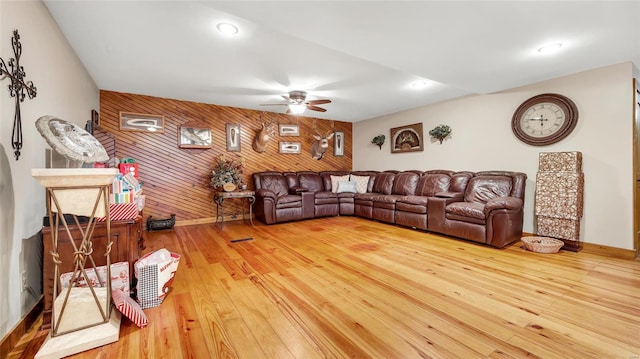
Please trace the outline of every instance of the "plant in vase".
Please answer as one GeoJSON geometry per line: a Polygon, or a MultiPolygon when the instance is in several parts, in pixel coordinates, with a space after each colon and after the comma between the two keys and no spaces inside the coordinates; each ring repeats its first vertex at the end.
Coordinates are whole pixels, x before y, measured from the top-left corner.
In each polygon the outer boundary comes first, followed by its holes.
{"type": "Polygon", "coordinates": [[[234,159],[228,159],[223,155],[218,157],[210,175],[211,178],[210,185],[216,189],[233,190],[244,181],[242,176],[244,168],[243,160],[242,158],[234,159]]]}
{"type": "Polygon", "coordinates": [[[451,134],[452,130],[448,125],[440,125],[436,127],[429,131],[429,135],[433,138],[437,138],[442,145],[443,140],[451,134]]]}

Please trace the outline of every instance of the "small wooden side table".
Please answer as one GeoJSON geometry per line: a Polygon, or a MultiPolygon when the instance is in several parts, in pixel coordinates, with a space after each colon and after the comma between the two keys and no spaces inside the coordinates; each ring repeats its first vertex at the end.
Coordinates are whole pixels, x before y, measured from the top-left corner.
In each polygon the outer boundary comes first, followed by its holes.
{"type": "Polygon", "coordinates": [[[223,191],[215,191],[214,193],[213,200],[216,205],[216,224],[219,218],[221,218],[221,228],[224,224],[224,201],[227,199],[242,199],[242,212],[243,220],[245,220],[245,202],[249,202],[249,219],[252,226],[254,225],[252,217],[252,207],[255,200],[255,191],[243,190],[236,191],[231,191],[227,192],[223,191]]]}

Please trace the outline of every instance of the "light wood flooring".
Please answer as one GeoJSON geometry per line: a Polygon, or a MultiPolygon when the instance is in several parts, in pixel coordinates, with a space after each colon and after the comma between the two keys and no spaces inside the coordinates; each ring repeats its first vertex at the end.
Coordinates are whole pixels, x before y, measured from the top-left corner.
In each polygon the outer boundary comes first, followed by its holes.
{"type": "MultiPolygon", "coordinates": [[[[640,262],[583,252],[576,253],[540,254],[526,251],[516,244],[502,250],[359,218],[335,217],[268,226],[257,222],[255,227],[239,222],[226,223],[222,230],[215,224],[192,225],[146,234],[147,251],[165,248],[183,255],[172,289],[163,305],[145,310],[151,324],[142,330],[123,318],[119,342],[72,356],[76,358],[481,358],[640,358],[640,262]],[[234,243],[230,241],[247,237],[254,240],[234,243]]],[[[33,356],[48,333],[38,330],[19,345],[23,357],[33,356]]]]}

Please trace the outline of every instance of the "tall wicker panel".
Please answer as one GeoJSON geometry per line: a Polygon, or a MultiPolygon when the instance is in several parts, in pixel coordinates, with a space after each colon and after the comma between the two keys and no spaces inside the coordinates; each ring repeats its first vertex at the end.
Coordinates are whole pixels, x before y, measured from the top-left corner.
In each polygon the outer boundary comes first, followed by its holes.
{"type": "Polygon", "coordinates": [[[582,247],[580,240],[580,222],[583,212],[584,175],[582,171],[582,152],[545,152],[539,154],[539,170],[536,177],[535,212],[537,219],[537,235],[560,239],[565,243],[562,249],[573,251],[579,251],[582,247]]]}

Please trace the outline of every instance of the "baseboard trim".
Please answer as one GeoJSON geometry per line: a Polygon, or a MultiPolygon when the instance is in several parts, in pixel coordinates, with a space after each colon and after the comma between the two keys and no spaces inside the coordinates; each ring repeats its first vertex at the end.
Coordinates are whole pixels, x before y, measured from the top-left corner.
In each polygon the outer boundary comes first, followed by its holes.
{"type": "Polygon", "coordinates": [[[29,331],[43,311],[44,305],[44,298],[42,295],[40,298],[27,313],[14,327],[14,328],[5,335],[0,342],[0,359],[5,359],[18,343],[22,337],[24,335],[29,331]]]}
{"type": "Polygon", "coordinates": [[[184,226],[200,224],[215,223],[217,218],[213,217],[207,217],[205,218],[196,219],[190,220],[178,220],[175,222],[175,226],[184,226]]]}
{"type": "MultiPolygon", "coordinates": [[[[206,217],[208,218],[203,218],[191,220],[185,220],[177,221],[175,222],[175,226],[183,226],[200,224],[215,223],[216,223],[216,218],[214,217],[206,217]]],[[[241,215],[237,216],[237,218],[233,220],[231,215],[229,216],[225,216],[225,223],[228,223],[236,221],[243,221],[243,219],[241,215]]],[[[246,219],[248,222],[249,218],[248,213],[246,219]]]]}
{"type": "Polygon", "coordinates": [[[587,243],[583,243],[583,251],[587,253],[616,258],[628,260],[635,260],[636,258],[635,251],[614,247],[607,246],[598,244],[587,243]]]}
{"type": "MultiPolygon", "coordinates": [[[[597,244],[581,242],[582,248],[582,252],[615,258],[623,259],[628,260],[637,260],[636,253],[634,250],[629,250],[620,248],[597,244]]],[[[522,236],[535,236],[535,234],[524,232],[522,236]]]]}

